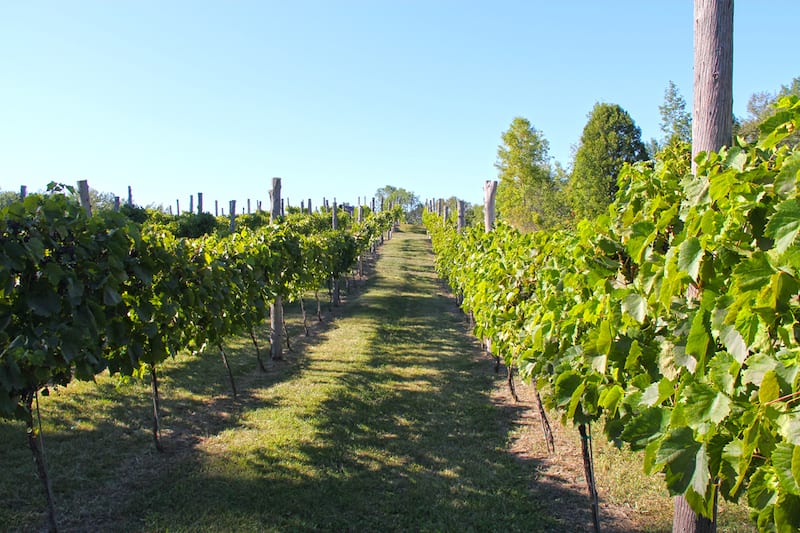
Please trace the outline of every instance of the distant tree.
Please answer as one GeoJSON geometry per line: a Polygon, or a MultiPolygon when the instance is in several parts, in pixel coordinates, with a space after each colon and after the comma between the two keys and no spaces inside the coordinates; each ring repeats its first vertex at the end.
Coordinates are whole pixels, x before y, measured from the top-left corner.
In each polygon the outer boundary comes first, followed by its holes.
{"type": "Polygon", "coordinates": [[[641,132],[627,112],[617,104],[597,103],[592,110],[583,131],[575,157],[568,190],[569,197],[574,213],[580,217],[593,217],[602,212],[614,199],[617,189],[617,177],[624,164],[645,160],[648,156],[645,147],[641,140],[641,132]]]}
{"type": "Polygon", "coordinates": [[[529,231],[552,225],[555,217],[552,204],[556,189],[550,164],[549,144],[542,134],[524,117],[516,117],[502,137],[502,144],[498,146],[497,159],[495,166],[498,170],[499,178],[496,202],[498,217],[522,231],[529,231]]]}
{"type": "Polygon", "coordinates": [[[658,107],[661,115],[661,122],[660,127],[664,135],[664,145],[668,143],[674,138],[680,141],[687,142],[691,142],[691,114],[686,108],[686,101],[680,93],[675,83],[670,80],[664,94],[664,104],[658,107]]]}
{"type": "Polygon", "coordinates": [[[20,194],[16,192],[12,191],[0,191],[0,209],[19,201],[20,199],[20,194]]]}
{"type": "MultiPolygon", "coordinates": [[[[774,104],[781,98],[786,96],[793,95],[800,97],[800,77],[796,77],[787,85],[782,85],[779,91],[775,94],[765,91],[753,93],[748,101],[747,108],[748,115],[744,118],[734,122],[734,135],[742,137],[748,142],[756,142],[759,132],[759,124],[774,114],[774,104]]],[[[800,141],[800,134],[796,133],[783,141],[788,144],[794,144],[800,141]]]]}
{"type": "Polygon", "coordinates": [[[405,213],[406,222],[413,223],[421,222],[422,205],[417,195],[402,188],[398,188],[390,185],[387,185],[378,189],[375,195],[378,202],[383,201],[386,209],[391,205],[400,205],[405,213]]]}

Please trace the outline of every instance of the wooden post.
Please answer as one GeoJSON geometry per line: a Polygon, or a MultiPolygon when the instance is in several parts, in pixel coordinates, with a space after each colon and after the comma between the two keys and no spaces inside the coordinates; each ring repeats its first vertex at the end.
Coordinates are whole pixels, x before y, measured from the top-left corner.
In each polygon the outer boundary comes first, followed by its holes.
{"type": "MultiPolygon", "coordinates": [[[[284,326],[282,300],[281,296],[277,295],[273,303],[270,307],[270,344],[271,358],[274,360],[282,360],[282,350],[283,328],[284,326]]],[[[270,192],[271,203],[270,223],[278,223],[281,216],[281,178],[275,177],[272,180],[272,188],[270,192]]]]}
{"type": "Polygon", "coordinates": [[[180,203],[179,199],[176,199],[176,215],[180,215],[180,203]]]}
{"type": "MultiPolygon", "coordinates": [[[[340,293],[339,288],[338,279],[332,277],[331,281],[332,287],[332,303],[335,307],[340,305],[340,293]]],[[[338,229],[338,225],[337,204],[336,199],[334,197],[332,207],[332,229],[336,230],[338,229]]]]}
{"type": "Polygon", "coordinates": [[[22,185],[20,188],[20,200],[24,200],[26,198],[27,194],[27,187],[26,185],[22,185]]]}
{"type": "Polygon", "coordinates": [[[114,199],[114,208],[113,208],[115,212],[119,212],[120,210],[120,198],[119,196],[115,196],[114,199]]]}
{"type": "Polygon", "coordinates": [[[198,203],[198,208],[197,213],[200,214],[203,212],[203,195],[202,191],[197,193],[198,203]]]}
{"type": "Polygon", "coordinates": [[[446,223],[449,217],[449,212],[450,210],[449,205],[445,205],[444,208],[444,220],[446,223]]]}
{"type": "Polygon", "coordinates": [[[486,180],[484,187],[485,198],[484,211],[484,222],[485,232],[490,232],[494,226],[495,218],[495,208],[496,194],[498,182],[495,180],[486,180]]]}
{"type": "MultiPolygon", "coordinates": [[[[696,173],[695,157],[701,152],[717,151],[722,147],[730,144],[732,139],[732,80],[733,58],[733,0],[694,0],[694,76],[692,132],[692,174],[696,173]]],[[[684,496],[678,496],[674,498],[673,532],[692,533],[711,533],[716,531],[716,507],[714,511],[714,519],[703,517],[692,510],[684,496]]]]}
{"type": "Polygon", "coordinates": [[[281,199],[280,206],[280,215],[281,217],[285,216],[284,205],[284,201],[285,200],[281,199]]]}
{"type": "Polygon", "coordinates": [[[194,196],[192,195],[190,195],[189,209],[189,213],[192,214],[194,213],[194,196]]]}
{"type": "Polygon", "coordinates": [[[732,82],[733,60],[733,0],[694,0],[694,78],[692,136],[692,173],[696,173],[695,157],[701,152],[718,151],[721,147],[730,145],[732,138],[732,82]]]}
{"type": "Polygon", "coordinates": [[[215,209],[215,217],[218,217],[219,215],[219,211],[218,200],[216,200],[214,201],[215,209]]]}
{"type": "Polygon", "coordinates": [[[92,217],[92,209],[90,201],[89,188],[87,179],[78,181],[79,197],[81,205],[85,211],[88,216],[92,217]]]}
{"type": "Polygon", "coordinates": [[[168,207],[168,212],[172,217],[173,213],[173,210],[171,205],[169,206],[168,207]]]}
{"type": "Polygon", "coordinates": [[[130,186],[128,186],[128,196],[127,205],[129,206],[133,206],[132,187],[130,186]]]}
{"type": "Polygon", "coordinates": [[[236,200],[230,200],[229,203],[230,228],[230,232],[233,233],[235,230],[236,205],[236,200]]]}
{"type": "Polygon", "coordinates": [[[465,202],[462,200],[458,200],[457,203],[458,211],[457,228],[460,233],[465,227],[465,202]]]}
{"type": "Polygon", "coordinates": [[[371,202],[371,212],[374,213],[375,211],[376,204],[375,197],[372,197],[371,202]]]}

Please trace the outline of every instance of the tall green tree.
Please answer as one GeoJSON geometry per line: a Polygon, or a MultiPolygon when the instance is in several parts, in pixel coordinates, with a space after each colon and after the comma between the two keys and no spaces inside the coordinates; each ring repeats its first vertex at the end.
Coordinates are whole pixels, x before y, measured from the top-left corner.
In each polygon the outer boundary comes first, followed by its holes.
{"type": "Polygon", "coordinates": [[[421,222],[422,205],[417,195],[403,188],[399,188],[389,185],[378,189],[375,194],[376,198],[378,202],[383,201],[386,209],[391,205],[401,205],[405,214],[406,222],[413,223],[421,222]]]}
{"type": "Polygon", "coordinates": [[[553,202],[556,196],[556,189],[549,158],[549,144],[541,132],[531,125],[530,121],[522,117],[515,117],[508,130],[502,134],[502,144],[498,146],[497,158],[495,166],[498,170],[499,178],[496,202],[498,217],[522,231],[528,231],[552,225],[554,218],[553,202]]]}
{"type": "Polygon", "coordinates": [[[664,135],[664,146],[673,140],[685,142],[691,142],[691,113],[686,109],[687,105],[685,100],[678,89],[676,84],[670,80],[664,94],[664,103],[659,108],[661,119],[660,127],[664,135]]]}
{"type": "Polygon", "coordinates": [[[575,156],[568,190],[569,200],[575,214],[579,217],[593,217],[604,211],[609,204],[613,201],[617,191],[617,177],[624,164],[646,160],[647,153],[641,138],[641,132],[629,114],[618,104],[596,103],[591,112],[581,137],[575,156]]]}

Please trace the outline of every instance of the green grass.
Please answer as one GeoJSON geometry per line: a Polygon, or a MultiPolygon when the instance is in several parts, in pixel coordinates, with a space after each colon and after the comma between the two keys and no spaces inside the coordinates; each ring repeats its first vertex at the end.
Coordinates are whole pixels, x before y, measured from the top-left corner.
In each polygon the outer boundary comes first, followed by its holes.
{"type": "MultiPolygon", "coordinates": [[[[505,383],[466,333],[463,318],[436,278],[429,243],[419,228],[406,227],[383,247],[373,275],[339,308],[333,310],[308,338],[302,337],[297,308],[287,307],[295,350],[266,373],[259,372],[250,338],[232,340],[226,347],[241,395],[231,400],[227,376],[216,349],[201,355],[184,354],[168,362],[160,372],[164,453],[155,452],[151,436],[149,381],[120,384],[104,375],[94,383],[75,383],[42,399],[46,450],[63,530],[71,531],[582,531],[586,526],[585,487],[575,483],[536,485],[554,461],[545,454],[511,452],[529,406],[498,401],[496,390],[505,383]]],[[[0,531],[35,531],[43,528],[45,503],[20,423],[0,422],[0,531]]],[[[657,479],[641,476],[639,457],[598,446],[597,463],[603,498],[645,514],[643,520],[634,519],[638,531],[668,531],[672,505],[657,479]]],[[[605,519],[605,531],[631,530],[629,526],[615,526],[605,519]]],[[[265,329],[258,334],[264,351],[267,345],[265,329]]],[[[531,442],[542,441],[538,434],[529,436],[531,442]]]]}

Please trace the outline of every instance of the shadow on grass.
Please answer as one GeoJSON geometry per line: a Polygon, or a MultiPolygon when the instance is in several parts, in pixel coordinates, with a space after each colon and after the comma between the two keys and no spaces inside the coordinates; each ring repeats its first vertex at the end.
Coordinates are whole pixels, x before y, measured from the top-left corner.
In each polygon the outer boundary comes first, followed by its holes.
{"type": "MultiPolygon", "coordinates": [[[[535,487],[539,461],[516,458],[507,451],[510,433],[523,407],[493,404],[490,393],[499,377],[466,334],[452,301],[436,294],[440,289],[429,266],[413,257],[428,252],[419,238],[399,243],[385,258],[404,274],[401,281],[377,276],[355,306],[343,310],[343,319],[371,321],[374,327],[364,359],[347,372],[325,372],[325,380],[338,384],[311,418],[315,438],[283,448],[256,447],[235,458],[222,460],[197,457],[181,480],[164,484],[165,500],[148,500],[144,507],[152,507],[146,523],[150,529],[192,530],[196,529],[370,531],[586,531],[591,521],[585,494],[549,485],[547,498],[565,502],[564,514],[549,517],[536,497],[543,494],[535,487]],[[189,491],[175,490],[178,483],[204,488],[188,498],[189,491]]],[[[606,524],[605,531],[615,531],[613,524],[606,524]]]]}

